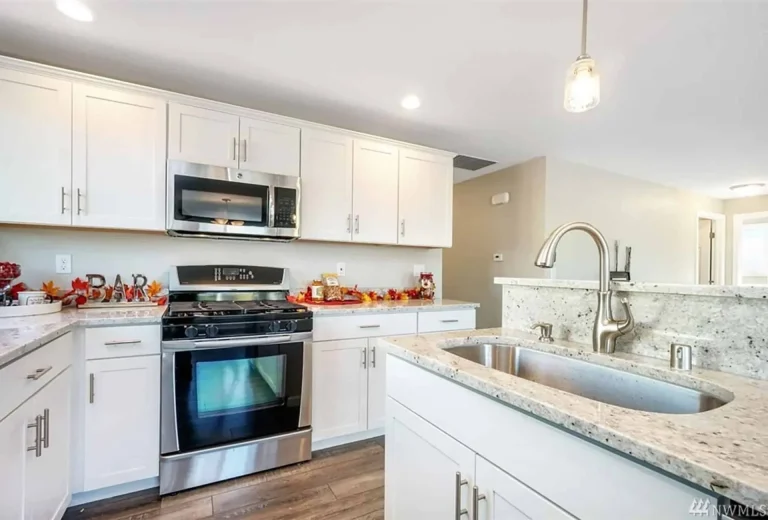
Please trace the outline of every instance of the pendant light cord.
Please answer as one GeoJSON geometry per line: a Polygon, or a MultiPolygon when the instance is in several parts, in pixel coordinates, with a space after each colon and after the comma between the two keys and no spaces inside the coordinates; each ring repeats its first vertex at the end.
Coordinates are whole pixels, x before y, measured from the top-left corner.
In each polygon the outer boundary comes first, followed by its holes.
{"type": "Polygon", "coordinates": [[[587,26],[588,4],[588,0],[583,0],[583,6],[582,27],[581,50],[581,55],[584,56],[587,54],[587,26]]]}

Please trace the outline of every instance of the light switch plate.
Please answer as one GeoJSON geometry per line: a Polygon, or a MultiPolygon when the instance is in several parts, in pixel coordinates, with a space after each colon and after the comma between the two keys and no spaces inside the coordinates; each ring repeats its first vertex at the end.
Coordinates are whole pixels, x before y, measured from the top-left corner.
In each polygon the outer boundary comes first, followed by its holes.
{"type": "Polygon", "coordinates": [[[493,261],[496,262],[502,262],[503,260],[503,254],[499,253],[495,253],[494,255],[493,253],[493,261]]]}
{"type": "Polygon", "coordinates": [[[416,278],[420,276],[422,272],[425,272],[425,265],[423,264],[414,264],[413,269],[413,274],[416,278]]]}
{"type": "Polygon", "coordinates": [[[345,276],[346,272],[346,266],[344,262],[339,262],[338,264],[337,262],[337,267],[336,271],[338,276],[345,276]]]}
{"type": "Polygon", "coordinates": [[[57,254],[55,257],[55,272],[59,274],[70,274],[72,271],[72,256],[68,254],[57,254]]]}

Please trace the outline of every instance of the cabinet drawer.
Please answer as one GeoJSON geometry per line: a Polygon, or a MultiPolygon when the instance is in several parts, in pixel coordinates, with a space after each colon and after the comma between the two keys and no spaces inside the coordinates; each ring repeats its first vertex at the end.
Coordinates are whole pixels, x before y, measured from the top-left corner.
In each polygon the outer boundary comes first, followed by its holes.
{"type": "Polygon", "coordinates": [[[422,312],[418,313],[418,333],[424,333],[456,330],[475,329],[475,309],[463,309],[461,310],[440,311],[422,312]]]}
{"type": "Polygon", "coordinates": [[[370,314],[330,317],[325,318],[320,317],[314,319],[313,341],[319,341],[400,335],[415,334],[417,330],[417,320],[416,313],[407,313],[385,314],[370,313],[370,314]]]}
{"type": "Polygon", "coordinates": [[[2,419],[58,375],[72,363],[72,350],[73,344],[72,333],[68,333],[50,342],[27,355],[22,357],[0,370],[0,383],[2,387],[0,394],[0,419],[2,419]]]}
{"type": "Polygon", "coordinates": [[[161,345],[161,328],[159,324],[146,325],[88,328],[85,333],[86,359],[102,359],[120,357],[126,357],[159,354],[161,345]]]}

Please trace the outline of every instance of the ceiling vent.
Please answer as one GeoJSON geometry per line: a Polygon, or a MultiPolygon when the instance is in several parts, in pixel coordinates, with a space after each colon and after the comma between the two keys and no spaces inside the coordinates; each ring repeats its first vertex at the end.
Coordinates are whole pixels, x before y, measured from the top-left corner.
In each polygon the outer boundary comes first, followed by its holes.
{"type": "Polygon", "coordinates": [[[492,161],[468,156],[462,155],[457,155],[454,159],[453,164],[455,168],[458,168],[471,171],[476,171],[483,168],[496,164],[496,162],[492,161]]]}

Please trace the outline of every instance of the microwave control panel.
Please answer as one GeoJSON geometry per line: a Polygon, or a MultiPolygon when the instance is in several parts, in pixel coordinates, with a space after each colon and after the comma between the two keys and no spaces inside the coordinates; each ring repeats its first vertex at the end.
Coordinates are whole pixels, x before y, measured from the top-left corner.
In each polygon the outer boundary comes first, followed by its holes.
{"type": "Polygon", "coordinates": [[[288,188],[275,187],[275,212],[274,227],[279,228],[296,228],[297,222],[297,190],[288,188]]]}

